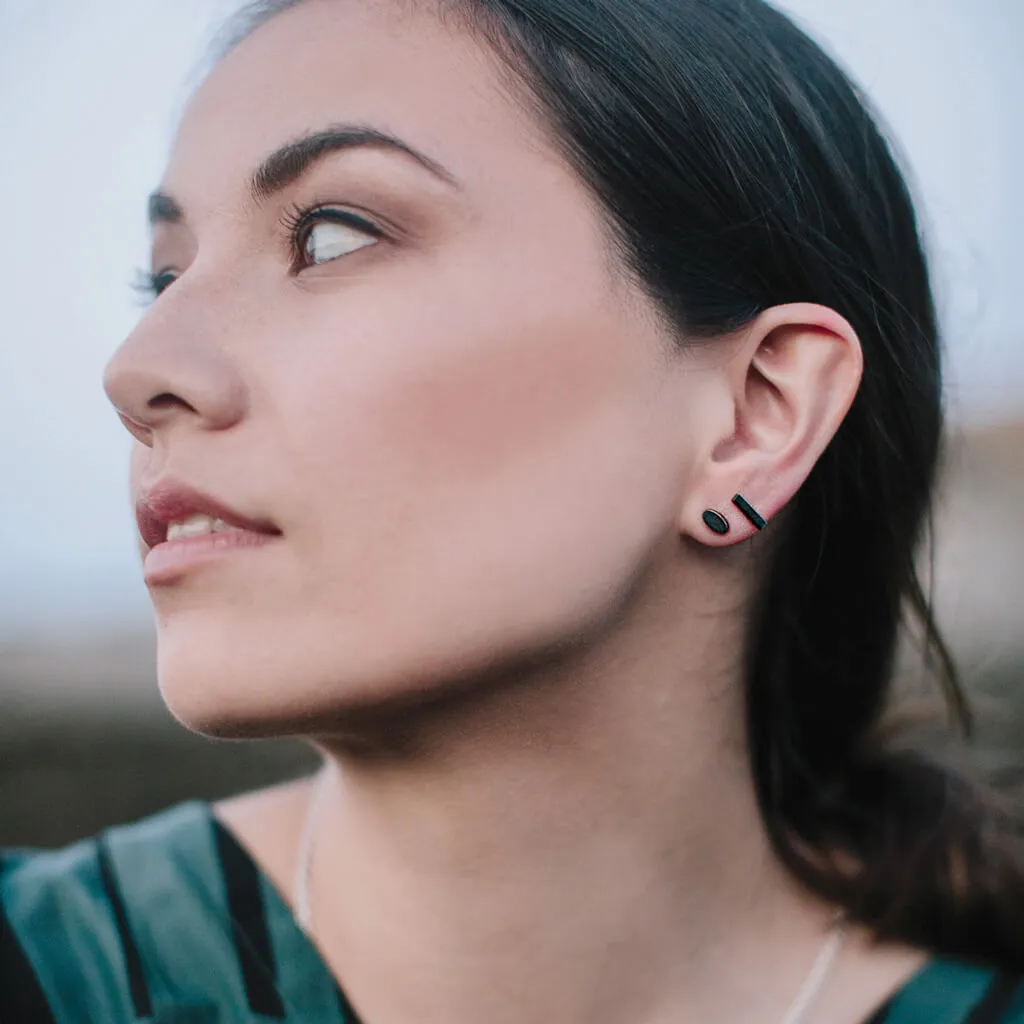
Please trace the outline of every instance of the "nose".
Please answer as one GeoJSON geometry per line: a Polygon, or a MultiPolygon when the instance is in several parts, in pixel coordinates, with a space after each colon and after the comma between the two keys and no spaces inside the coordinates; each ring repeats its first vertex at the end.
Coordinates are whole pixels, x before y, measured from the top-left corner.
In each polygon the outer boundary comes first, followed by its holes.
{"type": "Polygon", "coordinates": [[[182,423],[190,423],[194,428],[214,431],[228,429],[244,417],[247,405],[247,394],[239,368],[225,350],[203,337],[204,332],[157,314],[155,307],[121,345],[107,365],[104,375],[104,389],[127,429],[142,443],[152,447],[156,436],[182,423]]]}

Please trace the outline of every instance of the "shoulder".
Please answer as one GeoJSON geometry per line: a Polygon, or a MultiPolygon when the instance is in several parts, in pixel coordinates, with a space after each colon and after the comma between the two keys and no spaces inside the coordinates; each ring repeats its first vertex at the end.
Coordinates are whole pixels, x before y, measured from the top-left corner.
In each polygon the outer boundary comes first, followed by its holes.
{"type": "MultiPolygon", "coordinates": [[[[113,1021],[147,1015],[151,979],[146,976],[147,946],[154,942],[153,923],[161,919],[178,932],[180,948],[183,920],[216,916],[224,901],[214,872],[217,839],[208,806],[194,801],[135,824],[114,829],[58,851],[0,851],[0,1019],[35,1020],[74,1019],[76,1006],[89,1005],[92,1019],[113,1021]]],[[[165,934],[159,940],[166,950],[174,945],[165,934]]]]}
{"type": "Polygon", "coordinates": [[[993,967],[946,959],[936,959],[931,961],[884,1007],[867,1024],[1018,1024],[1024,1024],[1024,977],[1017,973],[1003,972],[993,967]]]}
{"type": "Polygon", "coordinates": [[[148,1020],[155,1022],[269,1019],[337,1022],[340,1003],[336,983],[275,887],[233,832],[232,819],[245,820],[250,804],[241,804],[221,817],[206,803],[193,802],[54,852],[9,852],[0,859],[0,1021],[46,1022],[148,1020]]]}

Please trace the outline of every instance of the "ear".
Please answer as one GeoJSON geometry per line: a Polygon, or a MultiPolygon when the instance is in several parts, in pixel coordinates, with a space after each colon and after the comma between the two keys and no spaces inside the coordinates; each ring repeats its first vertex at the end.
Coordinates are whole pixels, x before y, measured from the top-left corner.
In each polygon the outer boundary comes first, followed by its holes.
{"type": "Polygon", "coordinates": [[[737,336],[736,354],[720,367],[732,405],[731,432],[715,439],[692,480],[682,513],[681,531],[710,546],[735,545],[759,530],[732,500],[739,494],[768,522],[792,499],[835,434],[854,400],[863,372],[863,357],[859,340],[849,323],[833,310],[814,304],[799,303],[769,308],[737,336]],[[728,532],[717,533],[703,520],[705,510],[714,510],[728,522],[728,532]]]}

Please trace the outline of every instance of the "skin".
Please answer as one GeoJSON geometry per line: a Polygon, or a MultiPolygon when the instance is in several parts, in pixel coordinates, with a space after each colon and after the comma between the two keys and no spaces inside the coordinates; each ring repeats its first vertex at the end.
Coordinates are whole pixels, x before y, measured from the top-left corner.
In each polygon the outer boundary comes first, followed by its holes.
{"type": "MultiPolygon", "coordinates": [[[[836,312],[808,304],[772,308],[736,335],[687,347],[621,267],[596,204],[479,42],[419,6],[311,0],[262,27],[217,65],[186,111],[161,188],[183,208],[183,220],[154,226],[152,268],[175,277],[115,355],[105,377],[109,396],[134,437],[133,496],[170,475],[281,531],[271,544],[209,561],[150,587],[159,630],[159,683],[169,707],[189,727],[215,735],[304,735],[325,754],[312,877],[315,942],[368,1024],[508,1024],[535,1019],[612,1024],[724,1019],[776,1022],[794,996],[827,931],[832,911],[798,889],[772,857],[754,801],[742,730],[741,654],[747,604],[770,546],[729,504],[740,491],[770,520],[784,509],[843,420],[861,378],[858,338],[836,312]],[[381,145],[330,153],[279,193],[254,200],[248,182],[267,155],[310,132],[345,122],[395,135],[445,169],[441,176],[381,145]],[[322,204],[368,217],[382,237],[318,226],[312,251],[338,258],[299,268],[283,217],[322,204]],[[732,530],[718,538],[700,520],[706,507],[727,513],[732,530]]],[[[290,900],[298,839],[311,796],[305,782],[219,804],[217,812],[290,900]]],[[[811,1021],[856,1022],[921,963],[917,951],[878,948],[856,933],[811,1021]]]]}

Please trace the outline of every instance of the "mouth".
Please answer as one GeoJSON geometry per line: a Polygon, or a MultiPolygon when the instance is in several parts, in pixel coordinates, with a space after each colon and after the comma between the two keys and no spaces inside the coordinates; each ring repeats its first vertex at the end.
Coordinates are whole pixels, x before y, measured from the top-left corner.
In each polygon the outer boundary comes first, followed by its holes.
{"type": "Polygon", "coordinates": [[[282,535],[282,531],[268,520],[247,515],[208,495],[176,481],[164,480],[148,490],[136,505],[136,517],[140,536],[148,549],[145,561],[147,583],[175,575],[197,559],[234,550],[256,547],[282,535]]]}

